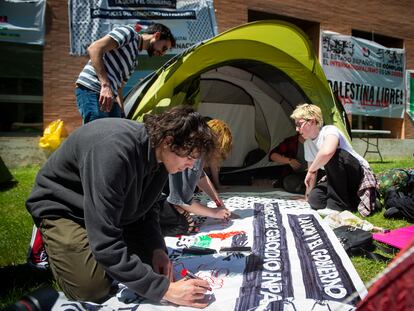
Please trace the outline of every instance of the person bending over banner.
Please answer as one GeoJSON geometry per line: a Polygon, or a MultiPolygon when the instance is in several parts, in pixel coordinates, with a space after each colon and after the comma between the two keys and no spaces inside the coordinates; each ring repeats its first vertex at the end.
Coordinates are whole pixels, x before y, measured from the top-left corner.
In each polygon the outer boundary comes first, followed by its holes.
{"type": "Polygon", "coordinates": [[[87,124],[79,128],[68,137],[59,149],[55,151],[38,173],[33,189],[26,203],[27,208],[41,232],[52,272],[57,282],[68,298],[85,301],[100,302],[108,298],[113,280],[123,283],[141,296],[157,302],[163,299],[178,305],[205,307],[208,303],[202,300],[209,285],[205,280],[188,280],[172,281],[172,267],[167,255],[165,243],[159,228],[157,200],[170,173],[176,173],[192,167],[198,157],[209,158],[216,148],[215,136],[200,114],[187,107],[177,107],[158,115],[145,115],[144,123],[118,118],[104,118],[87,124]]]}
{"type": "Polygon", "coordinates": [[[198,232],[198,227],[189,212],[197,215],[221,219],[226,219],[231,216],[231,212],[225,207],[209,177],[205,173],[203,169],[205,164],[217,172],[221,162],[227,158],[232,146],[232,137],[230,129],[225,122],[217,119],[213,119],[207,122],[212,131],[216,135],[217,143],[217,150],[208,162],[203,159],[197,159],[193,167],[184,171],[169,175],[169,184],[170,192],[168,196],[161,205],[160,218],[160,223],[163,235],[168,236],[174,236],[180,234],[186,234],[198,232]],[[200,202],[193,200],[193,196],[196,186],[206,193],[215,203],[218,208],[210,208],[200,202]]]}
{"type": "Polygon", "coordinates": [[[80,74],[76,82],[76,96],[78,109],[83,119],[83,123],[87,123],[96,119],[107,117],[122,117],[124,113],[122,89],[134,70],[137,66],[136,60],[139,54],[142,50],[146,50],[149,56],[164,56],[168,49],[175,47],[175,39],[169,28],[161,24],[156,23],[151,25],[143,31],[143,34],[139,34],[136,27],[126,25],[115,28],[105,36],[98,40],[91,43],[88,48],[88,52],[90,59],[80,74]]]}
{"type": "Polygon", "coordinates": [[[327,208],[337,210],[349,210],[353,211],[358,210],[362,216],[366,216],[373,212],[375,208],[377,182],[368,162],[355,151],[340,130],[335,125],[329,125],[323,126],[322,112],[318,106],[310,104],[301,104],[293,112],[291,117],[295,122],[297,132],[305,138],[304,149],[305,147],[305,159],[308,163],[308,170],[305,178],[306,194],[307,200],[313,209],[320,209],[327,208]],[[320,169],[325,169],[326,177],[316,184],[317,172],[320,169]]]}

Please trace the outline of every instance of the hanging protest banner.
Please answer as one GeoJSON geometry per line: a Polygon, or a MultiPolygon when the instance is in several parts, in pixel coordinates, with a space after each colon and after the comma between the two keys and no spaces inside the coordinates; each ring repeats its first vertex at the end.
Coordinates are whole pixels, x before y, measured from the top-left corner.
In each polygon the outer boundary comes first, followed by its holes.
{"type": "Polygon", "coordinates": [[[0,41],[4,41],[18,43],[42,45],[44,44],[44,20],[46,4],[46,0],[30,0],[32,1],[18,0],[8,1],[4,0],[0,0],[0,41]]]}
{"type": "Polygon", "coordinates": [[[176,47],[167,53],[170,54],[177,54],[198,42],[211,38],[217,34],[217,28],[214,11],[213,0],[92,0],[88,1],[76,0],[69,0],[70,34],[70,53],[73,55],[85,55],[87,47],[94,41],[102,37],[108,33],[114,28],[121,25],[138,23],[144,27],[152,23],[162,23],[171,29],[176,39],[176,47]]]}
{"type": "Polygon", "coordinates": [[[405,50],[385,47],[375,42],[363,39],[330,32],[321,32],[321,60],[323,69],[333,92],[337,94],[348,114],[395,118],[403,118],[405,107],[405,86],[404,82],[405,62],[405,50]]]}
{"type": "Polygon", "coordinates": [[[414,70],[407,70],[406,80],[407,100],[407,105],[406,109],[407,113],[411,118],[413,121],[414,119],[414,70]]]}

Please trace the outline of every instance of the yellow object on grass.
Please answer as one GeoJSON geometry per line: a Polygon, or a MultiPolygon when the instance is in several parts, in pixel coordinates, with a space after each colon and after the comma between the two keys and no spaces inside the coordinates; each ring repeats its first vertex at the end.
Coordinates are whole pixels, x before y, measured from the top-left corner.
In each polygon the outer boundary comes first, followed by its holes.
{"type": "Polygon", "coordinates": [[[54,152],[60,145],[63,139],[62,136],[64,130],[63,125],[64,127],[64,123],[62,120],[58,119],[53,121],[44,129],[43,136],[40,138],[39,143],[39,147],[46,150],[54,152]]]}

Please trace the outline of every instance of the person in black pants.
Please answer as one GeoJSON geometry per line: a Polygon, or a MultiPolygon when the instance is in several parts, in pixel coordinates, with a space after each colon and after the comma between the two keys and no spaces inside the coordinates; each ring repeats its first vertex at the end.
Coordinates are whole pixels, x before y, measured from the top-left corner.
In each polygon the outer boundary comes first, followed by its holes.
{"type": "Polygon", "coordinates": [[[315,185],[315,186],[309,194],[308,201],[312,208],[317,209],[321,209],[327,207],[331,209],[342,211],[343,210],[349,210],[356,211],[360,200],[357,194],[359,185],[363,176],[362,168],[357,159],[348,152],[338,148],[328,163],[324,166],[326,174],[326,179],[315,185]]]}
{"type": "Polygon", "coordinates": [[[341,211],[344,210],[358,211],[364,216],[368,215],[375,209],[376,180],[367,161],[357,153],[355,151],[342,132],[335,125],[329,125],[323,126],[322,112],[318,106],[309,104],[301,104],[293,111],[291,118],[295,121],[296,131],[305,138],[304,149],[305,155],[305,159],[308,163],[308,170],[305,179],[306,192],[305,195],[310,206],[314,209],[319,209],[328,208],[341,211]],[[319,169],[325,169],[326,177],[317,184],[317,174],[319,169]]]}

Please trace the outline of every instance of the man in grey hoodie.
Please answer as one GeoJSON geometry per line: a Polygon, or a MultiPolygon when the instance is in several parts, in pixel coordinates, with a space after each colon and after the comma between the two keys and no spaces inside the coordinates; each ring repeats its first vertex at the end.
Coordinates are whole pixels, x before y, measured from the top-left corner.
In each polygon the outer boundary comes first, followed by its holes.
{"type": "Polygon", "coordinates": [[[157,200],[170,173],[180,172],[192,167],[196,158],[208,156],[216,149],[215,137],[208,126],[199,114],[188,107],[178,107],[158,115],[146,115],[143,123],[117,118],[105,118],[86,124],[71,134],[61,146],[48,160],[38,173],[34,186],[26,205],[42,235],[52,271],[58,283],[68,298],[98,302],[105,300],[110,292],[112,280],[121,282],[140,295],[153,301],[166,300],[176,304],[202,308],[208,305],[203,296],[209,286],[207,281],[194,279],[173,282],[172,268],[160,230],[157,214],[157,200]]]}

